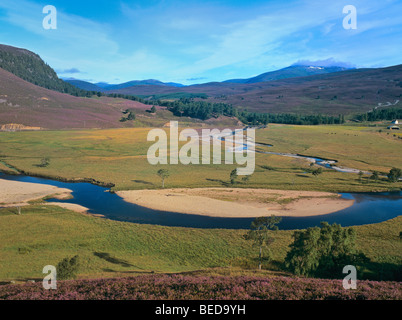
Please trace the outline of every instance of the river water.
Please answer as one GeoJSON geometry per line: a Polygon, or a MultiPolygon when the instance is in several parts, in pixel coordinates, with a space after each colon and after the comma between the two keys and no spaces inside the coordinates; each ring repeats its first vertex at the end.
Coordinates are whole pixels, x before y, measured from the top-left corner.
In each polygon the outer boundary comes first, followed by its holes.
{"type": "MultiPolygon", "coordinates": [[[[53,202],[65,202],[78,204],[88,208],[90,213],[101,214],[106,218],[114,220],[146,224],[154,224],[158,225],[203,228],[215,228],[248,229],[253,219],[249,218],[220,218],[189,214],[184,214],[154,210],[126,202],[116,194],[109,192],[109,189],[88,183],[79,182],[75,183],[67,183],[48,179],[19,175],[8,175],[0,172],[0,178],[17,181],[45,184],[51,185],[72,190],[73,199],[63,200],[53,199],[47,200],[53,202]]],[[[396,192],[372,193],[349,193],[341,194],[343,198],[354,199],[355,203],[349,208],[330,214],[311,217],[283,217],[282,222],[278,225],[280,229],[301,229],[319,225],[322,220],[331,223],[337,223],[343,226],[349,226],[376,223],[391,219],[402,214],[402,191],[396,192]]]]}

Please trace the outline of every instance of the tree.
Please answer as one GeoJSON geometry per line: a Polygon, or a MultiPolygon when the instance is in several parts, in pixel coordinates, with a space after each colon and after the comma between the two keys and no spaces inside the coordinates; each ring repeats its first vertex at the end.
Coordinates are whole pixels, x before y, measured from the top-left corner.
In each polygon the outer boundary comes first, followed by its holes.
{"type": "Polygon", "coordinates": [[[156,113],[156,107],[153,105],[150,111],[152,113],[156,113]]]}
{"type": "Polygon", "coordinates": [[[259,217],[254,220],[251,224],[250,229],[243,237],[247,240],[251,240],[254,242],[253,245],[259,247],[259,264],[258,269],[261,270],[262,262],[262,253],[263,247],[266,247],[275,240],[270,236],[270,230],[276,230],[279,228],[276,226],[282,219],[273,215],[270,217],[259,217]]]}
{"type": "Polygon", "coordinates": [[[130,111],[128,114],[127,119],[128,120],[135,120],[136,118],[135,114],[134,113],[130,111]]]}
{"type": "Polygon", "coordinates": [[[237,179],[238,175],[237,174],[237,169],[233,169],[230,174],[230,183],[233,184],[234,184],[236,179],[237,179]]]}
{"type": "Polygon", "coordinates": [[[392,168],[388,174],[387,176],[390,182],[397,182],[402,176],[402,170],[398,168],[392,168]]]}
{"type": "Polygon", "coordinates": [[[377,171],[373,171],[371,177],[370,175],[370,179],[375,180],[373,181],[377,182],[379,178],[379,172],[377,171]]]}
{"type": "Polygon", "coordinates": [[[322,174],[323,170],[322,167],[319,167],[319,168],[312,170],[312,174],[317,177],[318,175],[322,174]]]}
{"type": "Polygon", "coordinates": [[[330,225],[326,222],[322,222],[320,227],[311,227],[303,231],[295,231],[293,235],[294,241],[292,243],[285,259],[285,266],[291,271],[297,275],[333,277],[342,273],[342,267],[349,264],[357,266],[369,261],[364,255],[356,250],[355,245],[356,234],[354,228],[343,228],[337,224],[330,225]]]}
{"type": "Polygon", "coordinates": [[[42,157],[40,164],[37,166],[42,167],[47,167],[50,163],[50,158],[46,157],[44,157],[43,159],[42,157]]]}
{"type": "Polygon", "coordinates": [[[157,171],[157,175],[162,179],[162,188],[164,188],[164,181],[168,176],[169,178],[170,174],[168,170],[166,169],[161,169],[157,171]]]}
{"type": "Polygon", "coordinates": [[[78,271],[79,265],[79,259],[78,255],[77,255],[70,259],[66,258],[59,262],[56,268],[57,272],[57,278],[63,280],[76,278],[75,277],[78,271]]]}
{"type": "Polygon", "coordinates": [[[245,184],[246,183],[249,181],[250,177],[250,175],[247,175],[243,177],[242,180],[245,184]]]}
{"type": "Polygon", "coordinates": [[[362,177],[364,173],[361,171],[359,171],[358,176],[359,183],[360,182],[362,182],[362,177]]]}

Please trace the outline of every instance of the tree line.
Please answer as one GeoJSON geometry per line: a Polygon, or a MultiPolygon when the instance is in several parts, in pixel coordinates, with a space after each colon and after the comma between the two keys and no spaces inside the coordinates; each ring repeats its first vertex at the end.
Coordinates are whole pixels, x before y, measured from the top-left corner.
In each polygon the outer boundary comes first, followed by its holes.
{"type": "Polygon", "coordinates": [[[401,119],[402,117],[402,108],[397,108],[393,107],[391,108],[381,109],[375,108],[367,113],[359,114],[354,118],[360,121],[373,121],[388,120],[401,119]]]}
{"type": "Polygon", "coordinates": [[[308,115],[285,113],[264,113],[250,112],[246,110],[240,110],[234,107],[233,105],[224,103],[215,103],[204,101],[196,101],[193,99],[183,98],[175,101],[155,101],[155,104],[165,107],[175,115],[194,118],[203,120],[207,120],[213,117],[225,116],[237,118],[244,123],[250,125],[255,125],[273,123],[293,124],[304,125],[337,124],[341,124],[345,122],[344,116],[342,115],[335,116],[318,114],[308,115]]]}

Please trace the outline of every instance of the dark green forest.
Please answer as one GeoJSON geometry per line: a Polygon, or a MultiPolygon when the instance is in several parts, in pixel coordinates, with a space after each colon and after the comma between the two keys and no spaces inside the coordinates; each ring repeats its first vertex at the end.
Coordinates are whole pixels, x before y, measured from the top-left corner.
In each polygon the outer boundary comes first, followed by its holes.
{"type": "Polygon", "coordinates": [[[374,121],[387,120],[402,119],[402,108],[398,108],[390,107],[392,108],[382,109],[373,109],[372,111],[365,113],[357,115],[355,118],[360,121],[374,121]]]}

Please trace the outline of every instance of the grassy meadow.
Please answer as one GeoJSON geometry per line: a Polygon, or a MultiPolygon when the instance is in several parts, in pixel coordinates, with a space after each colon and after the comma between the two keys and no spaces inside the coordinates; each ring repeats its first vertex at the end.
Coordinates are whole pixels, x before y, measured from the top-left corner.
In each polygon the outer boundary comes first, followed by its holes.
{"type": "MultiPolygon", "coordinates": [[[[150,165],[147,160],[147,150],[155,142],[146,142],[150,128],[124,128],[120,129],[66,131],[0,132],[0,160],[5,164],[9,164],[30,174],[42,175],[69,179],[90,178],[115,185],[114,190],[141,189],[149,189],[160,188],[161,184],[156,172],[161,168],[169,168],[170,176],[166,181],[166,187],[225,187],[229,185],[229,174],[238,165],[150,165]],[[45,167],[37,166],[44,157],[51,159],[49,165],[45,167]]],[[[259,147],[260,150],[292,153],[338,160],[337,165],[363,170],[378,170],[384,175],[393,167],[402,167],[402,140],[395,136],[384,131],[380,133],[378,128],[354,126],[310,126],[270,125],[265,129],[256,130],[256,142],[273,144],[273,147],[259,147]]],[[[364,176],[360,182],[357,174],[337,172],[326,168],[317,178],[305,171],[309,168],[309,161],[275,155],[256,154],[256,170],[247,183],[240,180],[233,186],[243,187],[343,192],[362,191],[381,191],[401,188],[401,183],[389,183],[384,177],[375,182],[364,176]]]]}
{"type": "MultiPolygon", "coordinates": [[[[183,228],[152,225],[144,225],[114,221],[77,213],[54,206],[35,204],[22,209],[22,215],[16,215],[13,208],[0,208],[0,280],[26,281],[32,279],[43,280],[42,269],[46,264],[55,265],[65,257],[71,257],[78,254],[80,258],[79,278],[89,278],[131,276],[150,273],[188,272],[207,275],[218,274],[232,275],[253,274],[257,267],[258,248],[252,247],[251,242],[243,239],[246,230],[183,228]]],[[[399,237],[399,232],[402,228],[402,216],[382,223],[355,227],[357,234],[357,248],[362,250],[372,261],[358,278],[386,279],[395,276],[395,272],[402,262],[402,243],[399,237]]],[[[272,262],[265,262],[263,267],[272,271],[263,271],[260,275],[283,273],[282,264],[292,239],[292,230],[278,230],[274,235],[275,240],[271,246],[272,262]]]]}
{"type": "MultiPolygon", "coordinates": [[[[243,239],[244,230],[183,228],[145,225],[114,221],[77,213],[54,206],[44,205],[37,201],[22,209],[22,215],[17,215],[14,208],[0,208],[0,281],[43,279],[42,267],[49,264],[55,265],[64,258],[79,254],[81,262],[79,278],[117,277],[151,273],[173,273],[182,272],[207,275],[220,274],[231,275],[254,274],[257,266],[257,252],[250,242],[243,239]]],[[[316,177],[306,172],[310,164],[304,160],[274,155],[256,154],[256,170],[247,183],[239,179],[236,184],[230,185],[229,173],[238,165],[149,165],[146,155],[148,148],[154,142],[146,142],[149,129],[138,127],[117,129],[21,132],[0,132],[0,170],[11,172],[13,166],[29,174],[70,179],[90,178],[103,182],[115,184],[114,190],[161,188],[161,182],[156,173],[159,168],[168,168],[171,175],[166,181],[166,187],[243,187],[344,192],[359,191],[376,191],[402,188],[400,183],[390,183],[382,178],[375,182],[364,177],[360,182],[356,174],[338,172],[328,169],[316,177]],[[50,161],[47,166],[40,166],[41,159],[47,157],[50,161]]],[[[338,165],[364,170],[377,170],[385,174],[393,167],[402,167],[400,159],[402,155],[401,139],[378,128],[358,126],[306,126],[270,125],[265,129],[256,130],[256,141],[274,146],[258,148],[267,151],[294,153],[338,160],[338,165]]],[[[380,280],[393,279],[402,261],[402,243],[398,235],[402,228],[402,216],[379,224],[356,226],[358,247],[371,259],[361,277],[380,280]]],[[[259,275],[285,273],[282,264],[292,239],[292,231],[279,230],[271,247],[272,261],[263,265],[265,269],[259,275]]]]}

